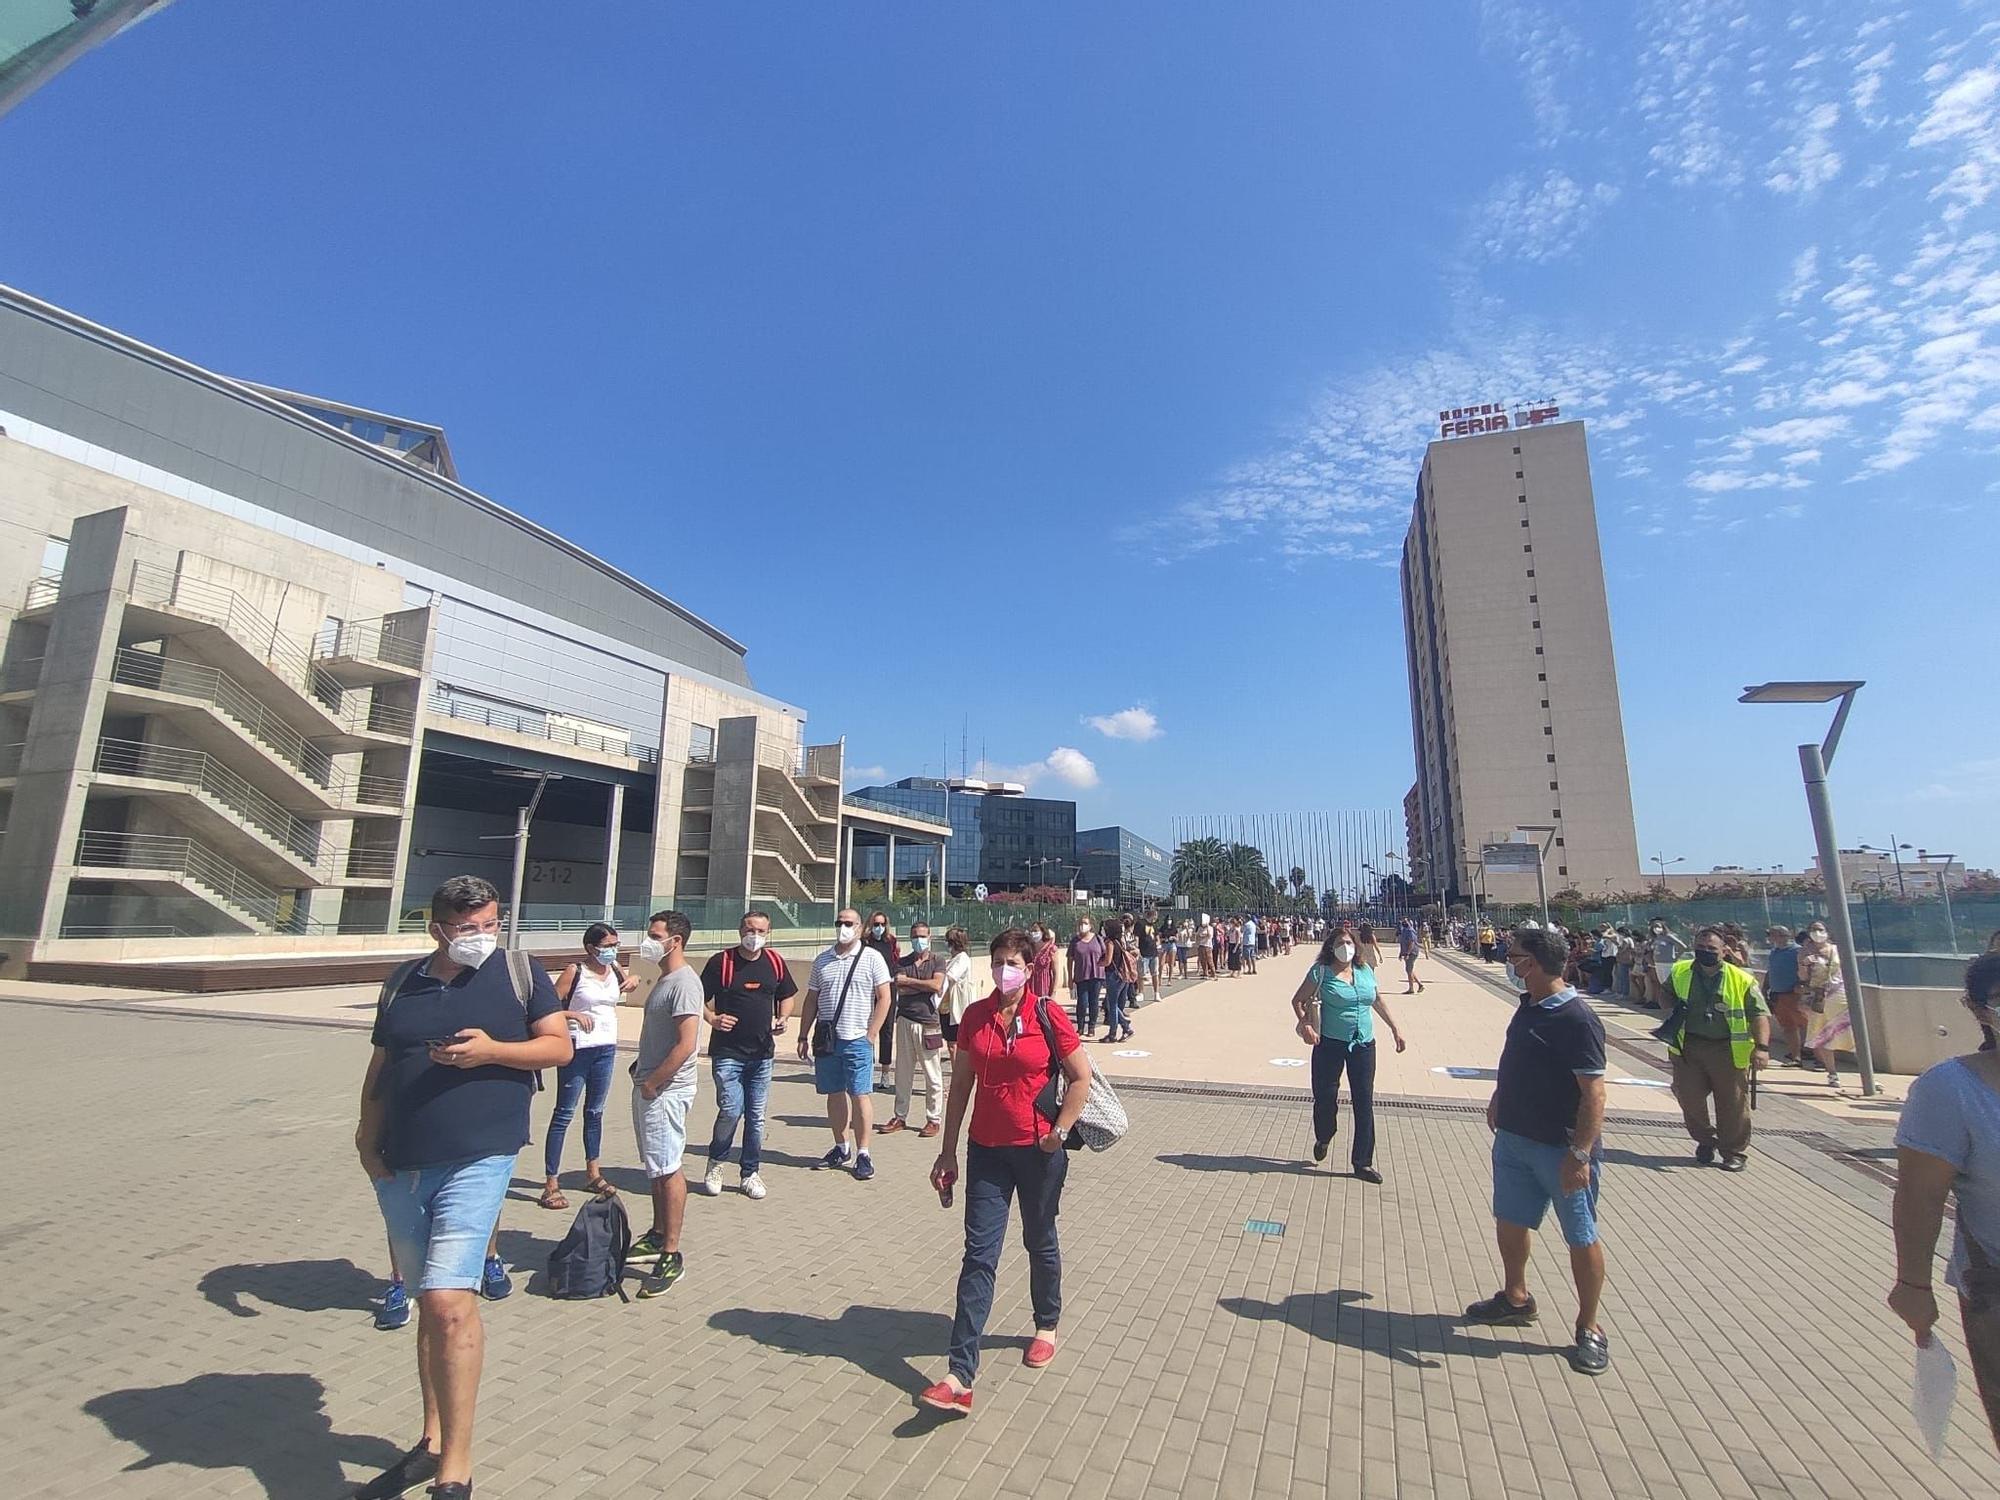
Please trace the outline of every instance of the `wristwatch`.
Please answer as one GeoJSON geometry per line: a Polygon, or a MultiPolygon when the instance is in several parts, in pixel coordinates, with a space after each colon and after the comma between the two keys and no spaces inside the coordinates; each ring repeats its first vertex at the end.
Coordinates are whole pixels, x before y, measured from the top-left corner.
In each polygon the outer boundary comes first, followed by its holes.
{"type": "Polygon", "coordinates": [[[1568,1151],[1571,1158],[1582,1164],[1589,1165],[1592,1161],[1592,1152],[1588,1149],[1571,1146],[1568,1151]]]}

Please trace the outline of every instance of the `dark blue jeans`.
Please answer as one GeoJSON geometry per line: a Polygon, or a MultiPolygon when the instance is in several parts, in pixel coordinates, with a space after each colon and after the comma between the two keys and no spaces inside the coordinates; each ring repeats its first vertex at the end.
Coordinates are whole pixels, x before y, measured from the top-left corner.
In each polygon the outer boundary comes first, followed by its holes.
{"type": "Polygon", "coordinates": [[[1037,1329],[1056,1328],[1061,1313],[1061,1264],[1056,1225],[1067,1168],[1067,1151],[1044,1152],[1037,1146],[993,1148],[971,1143],[967,1149],[965,1182],[965,1249],[957,1287],[956,1308],[948,1356],[949,1371],[969,1388],[979,1367],[979,1343],[991,1311],[997,1265],[1012,1201],[1018,1195],[1021,1211],[1023,1244],[1030,1258],[1030,1296],[1037,1329]]]}
{"type": "Polygon", "coordinates": [[[768,1095],[773,1069],[773,1058],[751,1059],[723,1056],[710,1059],[717,1100],[717,1116],[709,1148],[709,1158],[712,1164],[726,1163],[740,1119],[744,1131],[740,1171],[744,1178],[759,1173],[768,1095]]]}
{"type": "Polygon", "coordinates": [[[1338,1096],[1343,1070],[1347,1078],[1352,1101],[1354,1121],[1351,1161],[1356,1170],[1372,1166],[1375,1146],[1375,1123],[1373,1111],[1373,1092],[1376,1069],[1375,1042],[1353,1044],[1323,1037],[1310,1054],[1315,1144],[1331,1141],[1336,1131],[1338,1096]]]}
{"type": "Polygon", "coordinates": [[[1076,1028],[1081,1034],[1094,1030],[1097,1022],[1100,1002],[1104,997],[1107,981],[1101,978],[1094,980],[1079,980],[1076,984],[1076,998],[1074,1020],[1076,1028]]]}
{"type": "Polygon", "coordinates": [[[617,1048],[609,1045],[577,1048],[571,1061],[558,1070],[555,1102],[545,1140],[545,1172],[550,1177],[558,1175],[565,1135],[581,1098],[584,1112],[583,1133],[587,1160],[598,1161],[601,1153],[602,1122],[615,1067],[617,1048]]]}
{"type": "Polygon", "coordinates": [[[1115,1038],[1127,1024],[1126,1011],[1130,1001],[1132,986],[1126,981],[1116,976],[1106,978],[1105,1023],[1107,1033],[1115,1038]]]}

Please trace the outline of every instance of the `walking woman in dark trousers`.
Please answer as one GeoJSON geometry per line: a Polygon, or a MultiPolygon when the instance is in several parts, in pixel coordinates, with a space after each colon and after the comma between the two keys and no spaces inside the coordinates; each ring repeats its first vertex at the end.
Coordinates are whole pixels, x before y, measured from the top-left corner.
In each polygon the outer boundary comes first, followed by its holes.
{"type": "Polygon", "coordinates": [[[1323,943],[1320,954],[1292,999],[1300,1037],[1310,1046],[1314,1125],[1312,1159],[1323,1163],[1337,1129],[1338,1092],[1345,1072],[1353,1105],[1354,1127],[1351,1159],[1355,1177],[1378,1185],[1384,1180],[1374,1166],[1375,1128],[1373,1103],[1376,1062],[1374,1019],[1377,1014],[1388,1028],[1398,1053],[1405,1049],[1405,1040],[1378,992],[1374,970],[1359,959],[1354,935],[1338,929],[1323,943]]]}
{"type": "Polygon", "coordinates": [[[1028,1368],[1042,1369],[1055,1358],[1062,1303],[1061,1260],[1056,1224],[1068,1165],[1064,1139],[1081,1115],[1090,1087],[1091,1067],[1076,1031],[1061,1007],[1034,993],[1028,982],[1034,948],[1024,931],[1009,928],[991,942],[993,992],[970,1006],[960,1024],[941,1149],[929,1179],[947,1207],[956,1191],[964,1194],[965,1232],[946,1378],[925,1389],[919,1399],[930,1407],[956,1413],[970,1412],[981,1337],[992,1308],[997,1265],[1012,1206],[1018,1204],[1029,1262],[1029,1290],[1035,1330],[1023,1357],[1028,1368]],[[1052,1119],[1036,1107],[1053,1069],[1067,1080],[1065,1096],[1052,1119]],[[969,1143],[962,1182],[957,1145],[969,1117],[969,1143]]]}

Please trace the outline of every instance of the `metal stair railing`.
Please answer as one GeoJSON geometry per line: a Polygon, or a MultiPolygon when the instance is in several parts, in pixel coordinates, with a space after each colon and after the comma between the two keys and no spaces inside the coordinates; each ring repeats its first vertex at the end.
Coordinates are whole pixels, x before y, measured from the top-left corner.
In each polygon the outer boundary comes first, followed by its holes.
{"type": "Polygon", "coordinates": [[[394,619],[378,618],[347,621],[323,626],[314,638],[313,653],[315,658],[373,660],[420,671],[423,664],[423,641],[401,633],[394,619]]]}
{"type": "Polygon", "coordinates": [[[239,775],[203,751],[106,737],[100,740],[92,768],[101,773],[169,782],[200,789],[307,866],[320,864],[320,832],[317,826],[295,815],[239,775]]]}
{"type": "Polygon", "coordinates": [[[407,737],[414,731],[414,715],[385,706],[346,704],[344,687],[315,662],[311,653],[283,634],[278,626],[227,585],[185,577],[175,569],[135,560],[131,568],[130,595],[134,601],[214,623],[273,669],[274,673],[304,691],[333,721],[348,729],[362,729],[407,737]]]}
{"type": "Polygon", "coordinates": [[[304,932],[318,925],[295,908],[287,912],[284,894],[241,871],[198,841],[178,836],[85,830],[79,837],[75,863],[87,868],[153,870],[174,874],[220,898],[218,904],[236,908],[237,914],[273,931],[304,932]]]}
{"type": "Polygon", "coordinates": [[[111,680],[130,686],[152,689],[202,701],[217,709],[308,781],[324,790],[331,800],[400,806],[404,790],[401,779],[373,774],[341,774],[330,756],[221,669],[126,647],[117,651],[111,680]]]}

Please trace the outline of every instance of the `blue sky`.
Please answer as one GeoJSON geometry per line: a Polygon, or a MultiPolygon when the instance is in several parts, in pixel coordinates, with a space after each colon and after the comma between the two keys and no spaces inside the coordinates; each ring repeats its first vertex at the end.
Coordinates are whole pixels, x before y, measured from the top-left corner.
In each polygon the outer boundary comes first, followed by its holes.
{"type": "Polygon", "coordinates": [[[957,767],[958,745],[1080,802],[1079,818],[1169,839],[1176,813],[1398,806],[1412,774],[1394,559],[1436,407],[1545,393],[1588,420],[1642,853],[1796,869],[1812,849],[1792,747],[1824,727],[1819,710],[1735,707],[1742,684],[1791,675],[1867,678],[1834,774],[1843,842],[1902,840],[2000,863],[2000,758],[1989,682],[2000,437],[2000,26],[1977,4],[1546,3],[705,6],[251,5],[181,0],[0,120],[0,278],[223,371],[442,422],[471,485],[588,543],[749,643],[754,677],[889,776],[957,767]]]}

